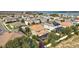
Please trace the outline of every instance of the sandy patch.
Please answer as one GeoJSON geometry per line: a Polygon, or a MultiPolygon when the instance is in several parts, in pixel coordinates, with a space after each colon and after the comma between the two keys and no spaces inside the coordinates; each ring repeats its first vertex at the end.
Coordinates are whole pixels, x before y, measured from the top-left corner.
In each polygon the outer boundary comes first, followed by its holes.
{"type": "Polygon", "coordinates": [[[9,33],[10,32],[5,32],[1,35],[0,36],[0,46],[4,46],[8,41],[17,37],[21,37],[23,34],[18,32],[18,33],[13,32],[9,33]]]}

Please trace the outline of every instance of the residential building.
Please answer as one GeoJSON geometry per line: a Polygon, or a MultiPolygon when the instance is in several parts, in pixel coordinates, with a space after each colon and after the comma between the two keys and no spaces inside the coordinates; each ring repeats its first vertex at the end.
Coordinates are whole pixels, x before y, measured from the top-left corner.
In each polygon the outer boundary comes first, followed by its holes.
{"type": "Polygon", "coordinates": [[[72,22],[66,21],[64,22],[59,23],[63,26],[61,27],[69,27],[73,25],[72,22]]]}
{"type": "Polygon", "coordinates": [[[47,34],[47,32],[45,28],[40,24],[36,24],[31,26],[32,34],[40,36],[47,34]]]}
{"type": "Polygon", "coordinates": [[[12,17],[7,17],[3,19],[5,20],[4,21],[7,23],[12,22],[16,22],[18,20],[16,18],[12,17]]]}
{"type": "Polygon", "coordinates": [[[75,22],[79,24],[79,18],[77,18],[76,17],[75,22]]]}
{"type": "Polygon", "coordinates": [[[60,27],[63,27],[58,23],[54,22],[50,24],[46,23],[44,24],[44,28],[48,30],[48,32],[52,32],[51,31],[56,29],[60,27]]]}

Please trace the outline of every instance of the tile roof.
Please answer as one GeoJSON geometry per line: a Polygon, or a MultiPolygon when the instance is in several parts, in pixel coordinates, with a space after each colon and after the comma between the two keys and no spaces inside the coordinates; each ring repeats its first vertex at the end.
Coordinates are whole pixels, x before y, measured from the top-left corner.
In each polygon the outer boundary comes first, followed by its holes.
{"type": "Polygon", "coordinates": [[[63,26],[69,27],[72,26],[72,23],[67,21],[65,22],[64,22],[59,23],[63,26]]]}
{"type": "Polygon", "coordinates": [[[31,29],[35,31],[38,36],[41,36],[47,33],[47,32],[41,24],[34,24],[36,25],[32,25],[31,28],[31,29]]]}
{"type": "Polygon", "coordinates": [[[79,18],[76,18],[75,21],[79,22],[79,18]]]}
{"type": "Polygon", "coordinates": [[[36,25],[33,25],[32,24],[31,29],[35,31],[39,31],[44,29],[42,25],[40,24],[34,24],[36,25]]]}
{"type": "Polygon", "coordinates": [[[46,30],[42,30],[39,32],[37,32],[37,35],[42,36],[40,35],[46,34],[46,30]]]}

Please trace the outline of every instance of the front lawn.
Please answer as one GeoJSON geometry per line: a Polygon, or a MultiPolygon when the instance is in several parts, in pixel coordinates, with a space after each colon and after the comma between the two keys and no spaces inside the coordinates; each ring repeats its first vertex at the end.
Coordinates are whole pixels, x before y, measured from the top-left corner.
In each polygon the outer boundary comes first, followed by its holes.
{"type": "Polygon", "coordinates": [[[14,28],[15,27],[10,24],[6,24],[7,29],[11,31],[14,29],[14,28]]]}

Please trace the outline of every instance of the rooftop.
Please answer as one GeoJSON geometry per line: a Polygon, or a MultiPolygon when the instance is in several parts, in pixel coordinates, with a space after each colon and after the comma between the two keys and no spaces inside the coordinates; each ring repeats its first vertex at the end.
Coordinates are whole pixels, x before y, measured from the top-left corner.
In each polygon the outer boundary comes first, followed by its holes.
{"type": "Polygon", "coordinates": [[[38,36],[41,36],[47,33],[47,32],[41,24],[34,24],[36,25],[32,25],[31,28],[33,30],[37,33],[38,36]]]}
{"type": "Polygon", "coordinates": [[[69,27],[72,26],[72,23],[67,21],[59,23],[63,26],[69,27]]]}
{"type": "Polygon", "coordinates": [[[75,21],[79,22],[79,18],[76,18],[75,21]]]}
{"type": "Polygon", "coordinates": [[[35,31],[40,31],[44,29],[44,27],[40,24],[35,24],[31,26],[31,29],[35,31]]]}

